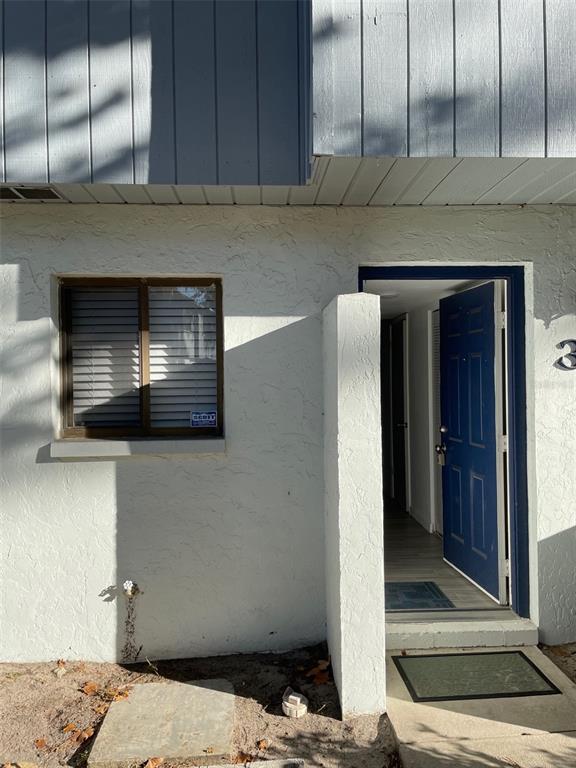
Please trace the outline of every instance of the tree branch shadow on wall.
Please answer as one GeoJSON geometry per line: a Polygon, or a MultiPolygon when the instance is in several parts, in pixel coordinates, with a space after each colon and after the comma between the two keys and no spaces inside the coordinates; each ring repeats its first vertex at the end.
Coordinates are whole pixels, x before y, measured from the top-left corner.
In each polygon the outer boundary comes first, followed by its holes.
{"type": "MultiPolygon", "coordinates": [[[[86,24],[86,2],[59,0],[67,12],[58,16],[60,27],[49,35],[47,83],[51,86],[49,119],[50,133],[59,137],[58,157],[49,169],[49,183],[126,182],[126,169],[131,168],[133,183],[174,183],[177,179],[174,136],[166,117],[171,99],[184,97],[170,94],[166,41],[171,3],[160,0],[143,1],[132,7],[129,26],[134,50],[141,43],[147,47],[137,56],[151,56],[149,103],[138,103],[131,85],[91,88],[92,127],[86,117],[86,82],[70,78],[70,62],[86,55],[86,40],[78,41],[78,23],[86,24]],[[138,129],[124,147],[119,139],[122,121],[131,119],[130,114],[139,120],[138,129]],[[89,154],[78,149],[92,145],[96,152],[89,167],[89,154]],[[142,127],[149,129],[149,135],[140,137],[142,127]],[[143,119],[143,115],[149,115],[149,124],[143,119]]],[[[447,87],[431,87],[424,97],[410,100],[410,126],[420,126],[410,134],[410,154],[425,157],[431,147],[444,147],[442,155],[452,157],[459,138],[453,135],[455,122],[469,146],[484,147],[486,102],[482,95],[469,89],[447,94],[447,87]]],[[[404,156],[407,150],[408,116],[405,108],[399,113],[375,120],[366,114],[353,121],[335,125],[333,131],[338,143],[336,154],[355,155],[359,146],[370,156],[404,156]]],[[[35,156],[38,144],[46,139],[45,102],[37,98],[37,89],[45,85],[22,80],[22,110],[6,122],[7,155],[35,156]],[[25,88],[30,87],[30,98],[26,97],[25,88]]],[[[90,27],[90,41],[95,48],[110,52],[126,39],[128,0],[98,0],[98,25],[90,27]]],[[[344,56],[355,28],[329,16],[315,19],[313,34],[315,50],[320,53],[326,45],[334,48],[333,56],[344,56]]],[[[5,36],[6,55],[29,56],[37,61],[39,73],[44,69],[46,39],[38,35],[13,43],[10,35],[5,36]]],[[[528,81],[520,71],[514,79],[506,82],[507,92],[519,94],[514,103],[520,103],[528,81]]],[[[569,98],[555,106],[554,116],[560,125],[566,123],[571,116],[569,98]]],[[[532,122],[528,113],[523,134],[530,130],[532,122]]],[[[44,14],[42,3],[36,3],[35,14],[44,14]]],[[[525,98],[526,110],[530,110],[531,98],[525,98]]],[[[499,114],[494,114],[494,125],[499,123],[499,114]]],[[[49,7],[58,5],[56,0],[51,0],[49,7]]],[[[192,141],[195,124],[190,126],[192,141]]],[[[387,23],[383,14],[379,23],[387,23]]],[[[49,15],[53,29],[55,20],[49,15]]],[[[208,178],[204,183],[216,183],[208,178]]]]}
{"type": "MultiPolygon", "coordinates": [[[[507,113],[507,100],[494,95],[489,114],[488,78],[482,93],[455,84],[454,53],[450,44],[443,53],[430,41],[419,39],[420,52],[429,55],[429,66],[439,81],[442,73],[454,73],[451,83],[449,74],[439,88],[422,81],[422,74],[413,70],[408,55],[406,69],[403,62],[391,62],[390,81],[395,80],[395,96],[401,104],[398,115],[387,115],[382,119],[373,119],[362,109],[352,121],[321,123],[323,131],[329,126],[328,144],[332,143],[334,155],[356,156],[360,150],[367,156],[403,156],[426,157],[431,149],[434,157],[465,157],[458,143],[464,139],[466,147],[474,147],[481,156],[507,157],[505,137],[500,138],[503,124],[522,125],[522,140],[532,147],[539,147],[541,158],[546,154],[545,135],[569,131],[574,122],[569,99],[555,99],[553,123],[543,124],[552,117],[541,110],[541,125],[536,124],[533,115],[534,111],[533,76],[523,73],[524,63],[520,55],[515,64],[518,74],[490,72],[486,77],[498,79],[490,86],[495,90],[504,86],[514,109],[507,113]],[[415,88],[425,87],[426,93],[422,98],[414,98],[415,88]],[[490,119],[490,142],[486,141],[488,119],[490,119]],[[523,105],[524,114],[517,113],[519,103],[523,105]],[[405,92],[405,103],[401,103],[401,93],[405,92]]],[[[331,13],[314,17],[313,41],[315,54],[320,58],[326,55],[336,61],[344,61],[355,53],[350,46],[351,39],[362,41],[353,12],[347,20],[342,13],[336,20],[331,13]]],[[[500,18],[495,18],[493,6],[479,4],[475,22],[477,39],[482,39],[495,23],[501,24],[500,18]]],[[[370,60],[370,53],[359,64],[353,62],[352,67],[362,67],[362,94],[352,92],[343,74],[339,73],[344,83],[343,93],[351,94],[359,105],[361,100],[367,103],[366,90],[369,80],[365,70],[365,62],[370,60]]],[[[472,51],[460,50],[458,68],[467,73],[478,64],[465,61],[466,55],[474,56],[472,51]]],[[[374,7],[374,15],[370,23],[385,25],[392,13],[374,7]]],[[[556,86],[558,93],[572,91],[572,84],[567,81],[556,86]]],[[[380,104],[374,104],[384,110],[390,95],[383,90],[380,104]]],[[[328,99],[319,99],[322,108],[327,109],[328,99]]],[[[545,71],[544,53],[542,48],[540,66],[545,71]]],[[[401,11],[393,16],[407,16],[401,11]]],[[[315,125],[320,121],[315,113],[315,125]]],[[[320,154],[331,154],[320,149],[320,154]]],[[[362,57],[364,52],[356,51],[362,57]]]]}
{"type": "MultiPolygon", "coordinates": [[[[51,147],[45,176],[24,180],[39,183],[127,183],[126,174],[131,173],[131,183],[171,184],[176,182],[175,151],[169,151],[175,139],[165,116],[167,66],[165,39],[167,14],[171,6],[170,0],[139,0],[138,4],[122,0],[98,0],[98,24],[90,23],[89,6],[94,0],[51,0],[48,6],[39,2],[28,3],[37,20],[41,17],[46,35],[30,35],[13,43],[11,34],[4,37],[5,56],[26,57],[36,61],[39,73],[47,64],[46,83],[23,77],[19,96],[21,107],[17,114],[7,114],[4,133],[7,158],[34,158],[46,138],[49,124],[50,136],[58,136],[57,146],[51,147]],[[136,92],[129,76],[123,86],[114,85],[113,73],[110,69],[110,82],[88,83],[80,74],[84,71],[79,62],[86,57],[87,36],[79,41],[79,29],[89,26],[90,47],[106,52],[113,63],[113,49],[127,40],[128,18],[131,49],[148,41],[150,61],[149,103],[140,91],[136,92]],[[130,126],[131,139],[123,145],[118,136],[126,132],[124,122],[140,120],[136,131],[130,126]],[[38,90],[50,86],[50,97],[39,103],[38,90]],[[63,10],[55,17],[49,14],[57,5],[63,10]],[[149,130],[148,136],[138,137],[147,126],[149,130]],[[49,22],[51,32],[48,39],[46,30],[49,22]],[[47,104],[50,114],[44,114],[47,104]],[[148,127],[144,115],[149,115],[148,127]]],[[[146,54],[133,52],[131,56],[145,58],[146,54]]]]}
{"type": "Polygon", "coordinates": [[[133,638],[126,638],[125,600],[118,600],[118,655],[128,646],[142,649],[140,657],[161,658],[190,657],[218,653],[264,651],[314,643],[324,637],[324,611],[321,373],[313,363],[321,342],[321,318],[313,315],[228,350],[225,356],[226,455],[160,456],[117,461],[116,468],[117,525],[116,530],[117,586],[130,579],[138,583],[133,638]]]}

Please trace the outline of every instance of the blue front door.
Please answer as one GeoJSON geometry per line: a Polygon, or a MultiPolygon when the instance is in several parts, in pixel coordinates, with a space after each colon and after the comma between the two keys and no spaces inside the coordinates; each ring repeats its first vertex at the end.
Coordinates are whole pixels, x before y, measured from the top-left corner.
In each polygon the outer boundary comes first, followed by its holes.
{"type": "Polygon", "coordinates": [[[499,550],[498,464],[495,358],[497,348],[495,333],[495,284],[491,282],[440,300],[441,443],[445,463],[442,469],[444,558],[499,601],[502,597],[501,588],[502,554],[499,550]]]}

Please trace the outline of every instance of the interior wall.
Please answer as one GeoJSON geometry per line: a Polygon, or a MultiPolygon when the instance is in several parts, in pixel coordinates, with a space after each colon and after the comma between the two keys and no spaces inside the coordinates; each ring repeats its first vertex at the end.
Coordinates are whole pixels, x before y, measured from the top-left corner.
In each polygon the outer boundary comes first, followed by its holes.
{"type": "Polygon", "coordinates": [[[409,403],[411,486],[411,515],[429,532],[433,531],[432,508],[430,497],[431,481],[430,452],[434,448],[431,444],[429,431],[431,402],[430,398],[429,375],[430,357],[428,323],[429,312],[427,308],[413,310],[408,313],[409,403]]]}
{"type": "Polygon", "coordinates": [[[383,495],[385,499],[390,498],[392,494],[391,465],[391,425],[390,400],[390,320],[382,319],[381,324],[381,402],[382,424],[382,456],[383,478],[383,495]]]}

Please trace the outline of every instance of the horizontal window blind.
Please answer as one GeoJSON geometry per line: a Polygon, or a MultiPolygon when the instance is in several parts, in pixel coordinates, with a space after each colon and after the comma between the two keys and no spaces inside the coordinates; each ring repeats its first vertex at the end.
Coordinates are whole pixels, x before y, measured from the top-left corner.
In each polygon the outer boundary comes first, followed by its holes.
{"type": "Polygon", "coordinates": [[[215,285],[199,287],[185,286],[163,287],[150,287],[149,294],[150,375],[150,410],[152,427],[175,427],[216,426],[217,414],[217,325],[215,285]]]}
{"type": "Polygon", "coordinates": [[[71,288],[70,297],[73,415],[75,426],[90,426],[111,427],[128,425],[137,427],[140,423],[140,388],[139,311],[138,288],[81,288],[71,288]]]}
{"type": "Polygon", "coordinates": [[[173,280],[136,278],[122,279],[115,285],[115,279],[71,279],[62,281],[63,378],[64,436],[83,436],[128,435],[169,434],[215,434],[222,426],[222,349],[221,286],[217,280],[183,281],[182,286],[173,280]]]}

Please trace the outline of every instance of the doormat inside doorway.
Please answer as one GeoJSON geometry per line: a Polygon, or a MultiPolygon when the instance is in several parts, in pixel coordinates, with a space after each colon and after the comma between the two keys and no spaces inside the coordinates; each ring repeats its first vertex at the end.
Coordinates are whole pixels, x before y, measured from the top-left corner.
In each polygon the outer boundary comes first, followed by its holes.
{"type": "Polygon", "coordinates": [[[414,702],[446,701],[560,694],[559,690],[522,651],[505,651],[462,654],[431,654],[408,656],[392,656],[394,663],[414,702]]]}
{"type": "Polygon", "coordinates": [[[454,608],[454,605],[434,582],[428,581],[420,582],[385,582],[385,607],[387,611],[441,610],[454,608]]]}

